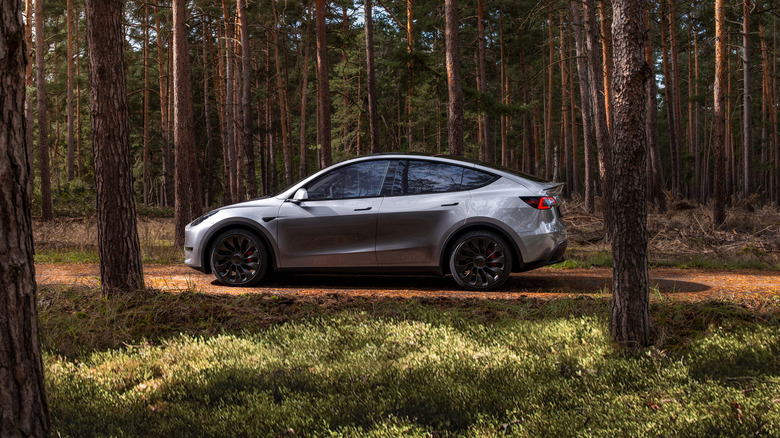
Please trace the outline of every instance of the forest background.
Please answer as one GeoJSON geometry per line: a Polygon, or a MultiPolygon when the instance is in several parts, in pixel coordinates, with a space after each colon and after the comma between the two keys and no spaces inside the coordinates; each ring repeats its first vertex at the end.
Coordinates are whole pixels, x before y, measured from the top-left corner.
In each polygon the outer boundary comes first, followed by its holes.
{"type": "MultiPolygon", "coordinates": [[[[250,2],[243,23],[236,3],[193,2],[187,19],[195,129],[192,153],[196,163],[187,170],[189,183],[195,187],[192,216],[207,208],[272,193],[332,162],[377,151],[447,153],[447,76],[445,68],[444,7],[439,1],[381,1],[373,7],[373,62],[367,63],[365,5],[361,2],[250,2]],[[315,12],[319,5],[327,25],[324,79],[318,69],[315,12]],[[368,94],[374,92],[378,137],[371,141],[368,94]],[[375,90],[368,86],[367,66],[376,71],[375,90]]],[[[459,2],[460,61],[464,96],[464,156],[507,166],[550,180],[565,181],[569,198],[582,199],[589,212],[602,189],[596,181],[603,166],[602,148],[583,107],[595,107],[589,88],[596,85],[584,70],[587,63],[600,62],[608,127],[611,123],[611,5],[599,0],[595,14],[586,13],[584,25],[571,17],[580,4],[556,1],[481,1],[459,2]],[[586,49],[586,27],[597,30],[601,60],[586,49]]],[[[649,197],[663,210],[668,199],[710,200],[714,193],[713,101],[715,66],[713,2],[648,1],[648,58],[654,71],[648,95],[657,103],[648,105],[649,197]]],[[[43,4],[40,42],[27,13],[35,64],[28,72],[29,128],[35,130],[35,212],[43,217],[89,213],[94,206],[94,172],[90,130],[83,1],[52,0],[43,4]]],[[[726,195],[754,204],[778,201],[777,31],[775,2],[747,1],[726,3],[726,195]]],[[[135,192],[139,206],[172,207],[174,203],[172,23],[170,4],[127,1],[124,7],[125,58],[135,192]]]]}

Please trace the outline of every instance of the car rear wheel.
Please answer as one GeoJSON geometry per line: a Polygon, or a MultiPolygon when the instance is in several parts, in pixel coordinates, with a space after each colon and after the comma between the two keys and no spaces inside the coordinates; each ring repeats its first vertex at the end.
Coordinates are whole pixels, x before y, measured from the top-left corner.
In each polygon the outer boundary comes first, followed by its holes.
{"type": "Polygon", "coordinates": [[[231,286],[251,286],[257,284],[264,276],[268,268],[269,260],[267,250],[258,236],[251,232],[241,229],[225,231],[217,237],[211,251],[210,261],[213,273],[220,283],[231,286]]]}
{"type": "Polygon", "coordinates": [[[512,254],[508,245],[503,238],[492,232],[480,230],[466,233],[456,241],[450,256],[450,270],[457,284],[465,289],[485,291],[497,288],[504,284],[511,274],[512,262],[512,254]]]}

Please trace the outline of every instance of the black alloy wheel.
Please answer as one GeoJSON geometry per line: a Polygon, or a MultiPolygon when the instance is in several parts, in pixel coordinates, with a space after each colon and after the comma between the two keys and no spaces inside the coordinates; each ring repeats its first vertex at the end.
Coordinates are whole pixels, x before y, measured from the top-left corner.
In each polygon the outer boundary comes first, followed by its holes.
{"type": "Polygon", "coordinates": [[[264,276],[268,268],[269,259],[267,251],[261,240],[253,233],[242,229],[225,231],[216,239],[212,249],[210,258],[212,271],[220,283],[231,286],[251,286],[257,284],[264,276]]]}
{"type": "Polygon", "coordinates": [[[500,287],[510,276],[512,268],[512,254],[504,239],[494,233],[487,231],[474,231],[465,234],[458,239],[450,256],[450,270],[456,282],[464,289],[486,291],[500,287]]]}

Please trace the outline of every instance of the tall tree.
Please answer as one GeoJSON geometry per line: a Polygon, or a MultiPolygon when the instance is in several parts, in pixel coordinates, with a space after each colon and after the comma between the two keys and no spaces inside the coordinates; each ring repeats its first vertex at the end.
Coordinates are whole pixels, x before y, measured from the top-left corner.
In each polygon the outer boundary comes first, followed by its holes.
{"type": "Polygon", "coordinates": [[[168,98],[169,94],[168,76],[165,71],[171,72],[166,68],[167,64],[163,43],[163,32],[161,25],[158,7],[155,5],[155,31],[156,35],[158,68],[161,128],[161,135],[162,145],[161,152],[162,158],[163,190],[164,206],[172,206],[174,201],[173,164],[170,151],[171,137],[169,110],[170,103],[168,98]]]}
{"type": "Polygon", "coordinates": [[[2,107],[0,114],[0,205],[0,288],[0,403],[0,436],[44,437],[49,435],[49,416],[45,391],[44,372],[39,343],[36,290],[31,215],[31,204],[28,180],[33,178],[32,163],[28,152],[25,113],[25,78],[26,60],[25,29],[22,17],[20,0],[0,2],[0,15],[2,22],[0,29],[0,100],[2,107]]]}
{"type": "Polygon", "coordinates": [[[446,24],[445,28],[446,64],[449,97],[448,110],[448,131],[449,153],[454,156],[464,156],[463,131],[463,97],[460,66],[458,25],[459,27],[457,0],[445,0],[445,16],[446,24]]]}
{"type": "Polygon", "coordinates": [[[145,5],[143,11],[143,74],[144,78],[143,101],[143,136],[142,179],[143,195],[142,197],[144,205],[149,205],[149,196],[151,188],[151,183],[149,175],[149,162],[150,158],[149,143],[149,102],[150,98],[149,87],[149,6],[145,5]]]}
{"type": "Polygon", "coordinates": [[[364,0],[364,11],[365,15],[364,20],[364,26],[366,51],[367,94],[370,149],[371,153],[376,153],[380,152],[378,119],[377,108],[377,101],[374,54],[373,31],[372,4],[372,0],[364,0]]]}
{"type": "Polygon", "coordinates": [[[612,104],[611,100],[612,92],[612,68],[610,43],[612,39],[610,29],[610,19],[605,0],[598,0],[598,6],[600,22],[600,37],[602,50],[604,93],[604,97],[606,113],[607,128],[611,129],[612,119],[611,110],[612,104]]]}
{"type": "MultiPolygon", "coordinates": [[[[301,35],[304,53],[304,59],[302,67],[301,92],[300,117],[299,142],[300,155],[299,160],[299,179],[305,178],[308,173],[307,166],[307,153],[306,132],[308,85],[309,77],[311,21],[310,12],[310,8],[307,4],[306,23],[306,33],[301,35]]],[[[365,26],[370,27],[368,20],[365,26]]]]}
{"type": "MultiPolygon", "coordinates": [[[[611,149],[604,97],[604,88],[601,53],[598,43],[598,29],[596,24],[594,0],[583,0],[583,7],[585,22],[587,54],[588,58],[588,70],[590,81],[591,100],[593,104],[593,114],[602,191],[605,198],[611,185],[611,149]]],[[[611,216],[609,202],[604,202],[603,205],[606,237],[609,237],[611,232],[610,228],[611,216]]]]}
{"type": "Polygon", "coordinates": [[[331,117],[330,100],[329,77],[327,54],[326,29],[325,17],[327,5],[327,0],[316,0],[316,25],[318,84],[318,137],[320,141],[320,167],[324,168],[332,165],[331,144],[331,117]]]}
{"type": "Polygon", "coordinates": [[[67,107],[66,111],[67,115],[67,175],[68,181],[73,181],[75,172],[74,157],[75,150],[74,127],[74,101],[74,74],[73,51],[74,15],[73,10],[72,0],[67,0],[67,83],[67,107]]]}
{"type": "Polygon", "coordinates": [[[234,90],[234,74],[235,76],[233,42],[234,39],[231,22],[231,15],[227,4],[227,0],[222,0],[223,15],[224,23],[225,61],[225,109],[224,114],[225,136],[227,143],[227,157],[223,157],[227,162],[229,176],[230,200],[233,202],[238,202],[240,198],[239,193],[239,186],[236,163],[238,155],[235,141],[234,110],[235,97],[234,90]]]}
{"type": "Polygon", "coordinates": [[[714,179],[713,222],[715,226],[721,225],[725,220],[725,184],[726,164],[725,160],[726,144],[726,96],[725,92],[726,72],[726,28],[724,0],[715,0],[715,71],[713,121],[713,145],[715,154],[714,179]]]}
{"type": "Polygon", "coordinates": [[[612,206],[610,210],[612,215],[613,287],[612,313],[610,331],[616,341],[634,350],[648,345],[650,329],[649,318],[649,288],[647,249],[645,160],[647,155],[644,126],[644,111],[645,83],[649,76],[644,54],[645,29],[642,20],[644,0],[613,0],[614,20],[612,27],[614,56],[613,89],[614,111],[613,115],[612,144],[614,148],[614,177],[608,199],[612,206]]]}
{"type": "Polygon", "coordinates": [[[175,228],[174,241],[177,246],[182,246],[184,242],[184,227],[200,213],[200,201],[198,193],[191,188],[198,185],[194,136],[194,129],[189,50],[186,25],[187,13],[186,0],[173,0],[173,53],[174,123],[175,173],[175,228]]]}
{"type": "Polygon", "coordinates": [[[582,14],[579,0],[570,0],[570,5],[572,13],[572,21],[574,33],[577,62],[577,66],[581,99],[581,110],[583,130],[584,144],[585,186],[585,210],[592,213],[594,209],[594,191],[595,185],[592,160],[593,154],[593,116],[591,102],[591,94],[588,79],[588,73],[582,36],[582,14]]]}
{"type": "MultiPolygon", "coordinates": [[[[26,54],[27,58],[26,67],[26,86],[28,90],[33,87],[32,58],[33,39],[32,41],[33,18],[33,0],[25,0],[25,32],[26,54]]],[[[25,113],[26,123],[25,133],[28,158],[30,164],[34,163],[34,152],[33,148],[34,142],[34,112],[32,98],[32,93],[26,93],[25,113]]],[[[34,179],[31,173],[31,177],[27,179],[28,183],[28,200],[32,203],[33,195],[33,185],[34,179]]]]}
{"type": "Polygon", "coordinates": [[[753,169],[753,141],[751,80],[750,65],[750,0],[743,0],[743,27],[742,31],[743,51],[742,55],[743,77],[743,124],[742,128],[743,134],[742,138],[743,142],[743,184],[742,191],[745,199],[752,190],[753,169]]]}
{"type": "Polygon", "coordinates": [[[675,87],[673,66],[671,64],[667,40],[666,2],[661,1],[661,9],[660,13],[661,23],[662,60],[664,73],[664,98],[667,109],[667,118],[670,134],[669,138],[671,167],[672,191],[675,196],[679,195],[681,185],[679,181],[681,178],[680,167],[677,162],[679,145],[679,137],[676,127],[678,122],[676,115],[674,100],[674,93],[675,87]]]}
{"type": "Polygon", "coordinates": [[[483,126],[483,156],[487,162],[493,162],[493,153],[491,145],[491,135],[490,120],[484,100],[485,96],[488,92],[487,83],[487,73],[485,53],[484,6],[484,0],[478,0],[478,47],[479,69],[479,90],[482,96],[480,97],[482,122],[483,126]]]}
{"type": "Polygon", "coordinates": [[[288,141],[288,119],[286,116],[288,112],[286,94],[286,86],[283,85],[282,68],[279,55],[278,20],[275,4],[276,0],[272,0],[272,9],[274,20],[273,34],[274,42],[274,57],[276,69],[276,75],[282,133],[281,137],[282,139],[285,176],[285,180],[288,185],[293,183],[292,162],[292,155],[291,146],[288,141]]]}
{"type": "Polygon", "coordinates": [[[553,29],[552,10],[553,6],[551,0],[548,4],[548,51],[549,55],[548,62],[548,74],[547,93],[546,108],[547,106],[545,125],[545,179],[555,179],[553,176],[552,142],[553,122],[553,93],[554,63],[554,44],[553,29]]]}
{"type": "Polygon", "coordinates": [[[36,85],[38,121],[39,145],[38,143],[41,186],[41,220],[47,221],[52,219],[52,207],[51,178],[48,135],[47,105],[45,59],[46,48],[43,18],[43,0],[35,0],[35,19],[36,85]]]}
{"type": "Polygon", "coordinates": [[[242,131],[242,140],[245,169],[245,179],[246,195],[248,199],[254,198],[258,195],[256,174],[255,169],[253,139],[253,120],[251,106],[251,53],[248,23],[246,13],[246,0],[237,0],[237,4],[241,29],[242,63],[242,78],[241,101],[243,122],[242,131]]]}
{"type": "Polygon", "coordinates": [[[123,291],[138,290],[144,288],[140,246],[137,231],[135,198],[133,188],[127,91],[123,60],[122,6],[124,2],[117,0],[87,0],[85,4],[89,58],[90,107],[97,195],[96,208],[102,294],[108,296],[123,291]]]}
{"type": "Polygon", "coordinates": [[[654,61],[651,44],[652,38],[652,31],[649,18],[649,11],[644,9],[644,22],[647,38],[645,42],[645,58],[649,71],[646,89],[646,108],[645,131],[648,152],[647,163],[648,180],[647,185],[648,200],[654,202],[660,211],[665,212],[667,208],[665,196],[663,190],[663,169],[658,142],[657,121],[657,90],[654,69],[654,61]]]}
{"type": "Polygon", "coordinates": [[[213,202],[213,149],[210,101],[210,89],[209,84],[210,74],[208,58],[208,50],[210,46],[210,35],[208,27],[207,17],[204,15],[202,22],[202,30],[203,36],[202,53],[204,74],[203,75],[204,113],[206,136],[207,184],[206,205],[211,206],[213,202]]]}

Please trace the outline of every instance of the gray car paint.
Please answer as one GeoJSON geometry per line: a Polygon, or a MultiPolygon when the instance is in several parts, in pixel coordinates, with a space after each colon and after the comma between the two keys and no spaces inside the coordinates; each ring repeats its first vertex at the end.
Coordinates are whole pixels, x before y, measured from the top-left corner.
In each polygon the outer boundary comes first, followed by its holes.
{"type": "Polygon", "coordinates": [[[561,183],[540,183],[482,165],[439,157],[394,154],[364,157],[344,162],[323,170],[291,186],[275,196],[246,202],[221,208],[215,214],[196,226],[188,225],[185,230],[185,264],[200,271],[209,271],[207,246],[218,233],[233,226],[252,229],[262,237],[273,255],[275,269],[298,270],[325,268],[374,268],[379,269],[396,267],[441,267],[446,243],[462,228],[478,224],[501,230],[519,251],[524,265],[546,260],[554,249],[568,239],[564,224],[554,210],[536,210],[523,202],[519,196],[544,196],[547,189],[558,187],[561,183]],[[377,159],[401,159],[437,161],[478,169],[500,176],[497,180],[482,188],[443,193],[335,200],[304,201],[299,204],[291,202],[294,193],[322,175],[339,167],[360,161],[377,159]]]}

